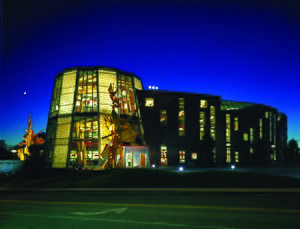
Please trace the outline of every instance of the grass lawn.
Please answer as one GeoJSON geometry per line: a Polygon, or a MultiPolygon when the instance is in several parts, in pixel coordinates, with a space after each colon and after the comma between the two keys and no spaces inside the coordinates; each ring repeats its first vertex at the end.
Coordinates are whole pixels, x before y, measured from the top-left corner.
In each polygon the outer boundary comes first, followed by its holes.
{"type": "Polygon", "coordinates": [[[170,188],[174,187],[179,188],[267,188],[300,188],[300,179],[251,173],[240,172],[236,170],[226,170],[222,171],[218,170],[186,172],[180,172],[167,170],[147,169],[113,169],[115,170],[92,171],[60,170],[52,170],[42,173],[28,174],[24,173],[20,173],[12,175],[0,175],[0,188],[116,188],[120,187],[125,188],[170,188]]]}

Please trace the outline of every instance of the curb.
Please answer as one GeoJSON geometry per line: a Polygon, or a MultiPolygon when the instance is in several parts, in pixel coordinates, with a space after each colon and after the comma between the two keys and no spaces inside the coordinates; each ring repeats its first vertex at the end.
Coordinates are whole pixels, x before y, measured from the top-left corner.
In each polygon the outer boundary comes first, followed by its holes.
{"type": "Polygon", "coordinates": [[[50,188],[34,189],[28,188],[22,189],[0,188],[0,192],[4,192],[8,191],[13,192],[67,192],[180,192],[201,193],[300,193],[300,188],[50,188]]]}

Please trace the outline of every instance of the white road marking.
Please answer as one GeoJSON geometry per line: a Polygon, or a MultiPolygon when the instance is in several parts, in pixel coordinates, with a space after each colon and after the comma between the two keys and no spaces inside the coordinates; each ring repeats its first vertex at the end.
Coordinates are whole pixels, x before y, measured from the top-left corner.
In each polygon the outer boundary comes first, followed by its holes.
{"type": "MultiPolygon", "coordinates": [[[[233,229],[233,227],[229,227],[211,226],[203,226],[193,225],[183,224],[179,224],[164,222],[151,222],[143,221],[127,220],[109,219],[97,218],[93,218],[73,216],[46,215],[32,214],[15,213],[11,212],[0,212],[0,215],[24,216],[27,217],[43,217],[47,218],[64,219],[76,220],[97,221],[107,222],[122,223],[128,223],[135,224],[148,225],[152,226],[153,225],[157,225],[175,227],[188,228],[209,229],[233,229]]],[[[240,228],[234,227],[234,229],[242,229],[240,228]]]]}
{"type": "Polygon", "coordinates": [[[83,215],[97,215],[109,213],[114,212],[114,213],[118,213],[118,214],[122,213],[128,209],[126,208],[117,208],[113,209],[109,209],[103,210],[99,212],[74,212],[70,214],[83,215]]]}

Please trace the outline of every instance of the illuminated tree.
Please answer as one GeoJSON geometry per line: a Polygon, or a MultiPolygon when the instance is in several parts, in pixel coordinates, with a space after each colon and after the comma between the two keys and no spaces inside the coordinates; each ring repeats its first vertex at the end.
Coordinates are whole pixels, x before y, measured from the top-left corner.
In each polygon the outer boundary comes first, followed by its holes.
{"type": "Polygon", "coordinates": [[[24,134],[22,142],[18,144],[17,149],[17,153],[20,160],[26,160],[29,155],[30,157],[29,147],[34,144],[40,145],[45,143],[44,142],[45,134],[43,134],[43,131],[40,131],[36,134],[34,134],[34,132],[32,129],[32,116],[30,113],[27,123],[28,125],[26,130],[26,134],[24,134]]]}

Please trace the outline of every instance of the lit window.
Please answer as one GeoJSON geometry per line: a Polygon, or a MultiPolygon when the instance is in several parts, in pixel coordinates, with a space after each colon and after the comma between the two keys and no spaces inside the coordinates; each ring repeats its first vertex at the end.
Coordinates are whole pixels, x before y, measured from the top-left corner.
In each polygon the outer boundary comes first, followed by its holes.
{"type": "Polygon", "coordinates": [[[226,142],[230,142],[231,136],[230,121],[230,114],[226,114],[226,142]]]}
{"type": "Polygon", "coordinates": [[[248,134],[246,133],[244,133],[243,137],[244,141],[248,141],[248,134]]]}
{"type": "Polygon", "coordinates": [[[200,108],[207,108],[207,100],[200,100],[200,108]]]}
{"type": "Polygon", "coordinates": [[[215,108],[214,106],[210,106],[210,116],[211,132],[211,136],[214,140],[215,138],[215,124],[216,126],[215,117],[215,108]]]}
{"type": "Polygon", "coordinates": [[[226,150],[226,162],[229,163],[231,162],[231,151],[230,147],[227,147],[226,150]]]}
{"type": "Polygon", "coordinates": [[[260,135],[260,139],[262,139],[263,135],[263,123],[261,118],[259,121],[260,135]]]}
{"type": "Polygon", "coordinates": [[[167,165],[167,146],[163,145],[161,145],[161,159],[160,164],[163,165],[167,165]]]}
{"type": "Polygon", "coordinates": [[[268,118],[268,112],[266,110],[265,114],[265,118],[268,118]]]}
{"type": "Polygon", "coordinates": [[[184,98],[179,98],[179,109],[184,109],[184,98]]]}
{"type": "Polygon", "coordinates": [[[235,117],[234,120],[234,130],[237,131],[239,127],[238,122],[238,117],[235,117]]]}
{"type": "Polygon", "coordinates": [[[192,160],[196,160],[197,158],[197,153],[191,153],[191,158],[192,160]]]}
{"type": "Polygon", "coordinates": [[[250,128],[250,141],[252,144],[254,139],[253,132],[253,128],[250,128]]]}
{"type": "Polygon", "coordinates": [[[179,136],[184,136],[185,134],[185,119],[184,104],[184,98],[179,98],[179,116],[178,114],[179,118],[179,136]]]}
{"type": "Polygon", "coordinates": [[[200,126],[200,140],[202,140],[205,133],[205,112],[200,112],[200,118],[199,122],[200,126]]]}
{"type": "Polygon", "coordinates": [[[161,124],[165,124],[163,125],[167,124],[167,117],[166,110],[161,110],[160,115],[160,120],[161,124]]]}
{"type": "Polygon", "coordinates": [[[238,163],[239,161],[239,152],[235,152],[235,162],[238,163]]]}
{"type": "Polygon", "coordinates": [[[252,154],[254,151],[253,147],[250,147],[250,153],[252,154]]]}
{"type": "Polygon", "coordinates": [[[154,105],[154,99],[152,98],[146,98],[145,101],[145,106],[148,107],[153,107],[154,105]]]}
{"type": "Polygon", "coordinates": [[[185,163],[185,151],[179,151],[179,163],[185,163]]]}

